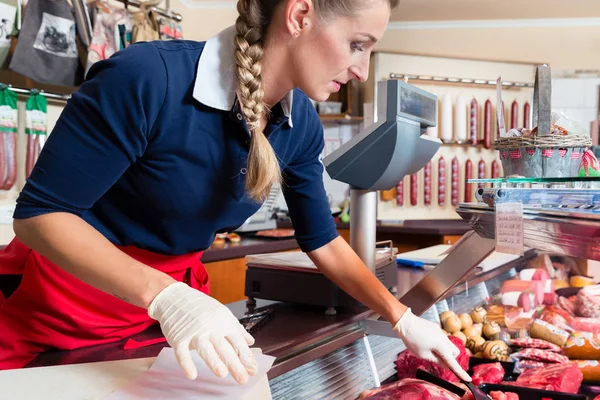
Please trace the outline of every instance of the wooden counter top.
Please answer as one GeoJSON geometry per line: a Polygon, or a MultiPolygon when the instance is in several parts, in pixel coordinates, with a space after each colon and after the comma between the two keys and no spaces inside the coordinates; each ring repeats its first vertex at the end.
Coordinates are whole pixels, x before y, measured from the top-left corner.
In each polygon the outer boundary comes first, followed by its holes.
{"type": "Polygon", "coordinates": [[[295,239],[263,239],[246,236],[242,236],[241,243],[233,244],[228,241],[222,246],[213,246],[205,251],[202,258],[202,262],[205,263],[245,257],[246,255],[255,254],[277,252],[298,249],[299,246],[295,239]]]}

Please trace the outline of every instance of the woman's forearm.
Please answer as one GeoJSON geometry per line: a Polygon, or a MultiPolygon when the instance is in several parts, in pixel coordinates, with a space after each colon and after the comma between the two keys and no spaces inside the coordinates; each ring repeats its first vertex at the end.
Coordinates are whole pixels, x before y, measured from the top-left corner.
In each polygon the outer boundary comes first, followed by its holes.
{"type": "Polygon", "coordinates": [[[307,254],[323,274],[347,293],[379,314],[392,324],[395,324],[406,311],[406,307],[393,296],[366,267],[362,261],[343,238],[338,237],[327,245],[307,254]]]}
{"type": "Polygon", "coordinates": [[[171,277],[132,258],[116,247],[94,228],[78,216],[67,213],[57,212],[24,219],[15,219],[13,225],[16,236],[26,245],[42,255],[70,274],[96,288],[137,306],[147,308],[156,295],[164,288],[174,281],[171,277]]]}

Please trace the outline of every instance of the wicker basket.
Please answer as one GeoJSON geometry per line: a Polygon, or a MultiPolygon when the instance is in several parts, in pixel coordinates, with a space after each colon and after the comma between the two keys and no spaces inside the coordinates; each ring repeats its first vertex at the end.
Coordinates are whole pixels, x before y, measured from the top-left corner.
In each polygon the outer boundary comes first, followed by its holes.
{"type": "Polygon", "coordinates": [[[515,175],[538,178],[549,177],[572,177],[577,176],[584,153],[592,144],[590,137],[583,135],[548,135],[544,136],[512,137],[499,138],[493,145],[499,152],[505,176],[515,175]]]}
{"type": "Polygon", "coordinates": [[[570,135],[550,134],[551,128],[551,79],[550,68],[546,65],[541,65],[536,70],[533,111],[534,125],[538,127],[539,136],[500,137],[494,143],[494,148],[499,151],[505,177],[513,175],[536,178],[571,177],[576,177],[580,168],[584,153],[592,144],[591,138],[586,135],[570,135]]]}

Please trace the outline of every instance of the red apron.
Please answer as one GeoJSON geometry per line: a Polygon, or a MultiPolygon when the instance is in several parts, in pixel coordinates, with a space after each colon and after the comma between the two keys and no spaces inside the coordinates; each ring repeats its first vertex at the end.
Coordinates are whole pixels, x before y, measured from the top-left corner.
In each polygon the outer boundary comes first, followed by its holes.
{"type": "MultiPolygon", "coordinates": [[[[6,299],[0,307],[0,370],[24,367],[40,353],[50,349],[70,350],[91,345],[97,345],[122,340],[145,330],[156,322],[148,316],[145,309],[129,304],[99,290],[75,278],[15,238],[7,247],[0,251],[0,274],[23,274],[22,281],[14,293],[6,299]]],[[[158,254],[132,247],[118,247],[134,259],[168,274],[178,281],[184,281],[194,288],[209,294],[208,275],[200,260],[202,252],[193,253],[180,256],[169,256],[158,254]]]]}

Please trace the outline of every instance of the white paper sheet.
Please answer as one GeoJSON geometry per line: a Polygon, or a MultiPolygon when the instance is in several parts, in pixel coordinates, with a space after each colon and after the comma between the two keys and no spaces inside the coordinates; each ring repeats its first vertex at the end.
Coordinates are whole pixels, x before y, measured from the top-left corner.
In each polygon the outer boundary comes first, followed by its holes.
{"type": "Polygon", "coordinates": [[[185,377],[178,364],[172,348],[163,348],[150,369],[120,389],[107,396],[104,400],[130,400],[153,399],[202,400],[207,399],[238,400],[247,398],[250,393],[254,391],[258,383],[265,378],[275,359],[276,358],[264,355],[257,349],[252,349],[257,360],[259,369],[256,376],[251,376],[246,385],[238,385],[230,375],[225,378],[219,378],[213,375],[204,362],[196,353],[192,352],[193,360],[198,370],[198,376],[196,380],[190,380],[185,377]]]}

